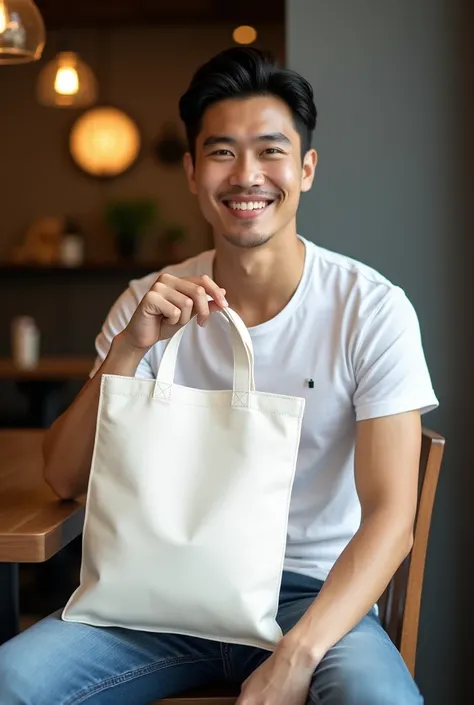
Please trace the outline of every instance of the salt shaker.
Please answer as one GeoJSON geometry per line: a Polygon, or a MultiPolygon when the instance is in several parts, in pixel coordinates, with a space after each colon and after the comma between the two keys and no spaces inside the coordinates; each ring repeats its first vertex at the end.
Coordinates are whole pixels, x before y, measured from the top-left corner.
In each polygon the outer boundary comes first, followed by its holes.
{"type": "Polygon", "coordinates": [[[39,361],[40,335],[39,330],[34,319],[30,316],[20,316],[12,319],[11,336],[12,356],[14,364],[20,368],[30,368],[35,366],[39,361]]]}
{"type": "Polygon", "coordinates": [[[69,267],[77,267],[82,264],[84,256],[83,249],[84,249],[83,240],[80,236],[73,234],[67,234],[63,236],[60,246],[60,260],[63,265],[69,267]]]}

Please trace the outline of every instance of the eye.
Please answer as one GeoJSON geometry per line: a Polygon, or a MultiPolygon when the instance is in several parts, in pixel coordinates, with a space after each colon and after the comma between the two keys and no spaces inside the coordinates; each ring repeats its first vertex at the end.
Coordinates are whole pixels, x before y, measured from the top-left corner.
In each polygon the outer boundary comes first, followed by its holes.
{"type": "Polygon", "coordinates": [[[269,156],[281,155],[285,153],[281,150],[277,148],[268,148],[264,150],[264,154],[265,154],[269,156]]]}
{"type": "Polygon", "coordinates": [[[230,150],[224,149],[219,149],[210,153],[210,156],[217,157],[224,157],[233,156],[232,152],[230,150]]]}

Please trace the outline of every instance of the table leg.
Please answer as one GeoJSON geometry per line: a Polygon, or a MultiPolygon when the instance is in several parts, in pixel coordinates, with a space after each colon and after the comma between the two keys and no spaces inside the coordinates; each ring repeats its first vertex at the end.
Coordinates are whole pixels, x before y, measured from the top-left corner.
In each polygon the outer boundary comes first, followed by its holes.
{"type": "Polygon", "coordinates": [[[0,563],[0,645],[19,633],[19,567],[17,563],[0,563]]]}

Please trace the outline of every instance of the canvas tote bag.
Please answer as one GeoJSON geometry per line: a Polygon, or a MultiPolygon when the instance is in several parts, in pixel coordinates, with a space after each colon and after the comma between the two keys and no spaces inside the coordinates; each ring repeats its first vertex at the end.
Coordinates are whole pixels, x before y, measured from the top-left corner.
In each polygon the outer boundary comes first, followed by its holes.
{"type": "Polygon", "coordinates": [[[234,355],[234,377],[232,390],[206,391],[174,384],[174,372],[180,342],[187,326],[197,324],[192,320],[175,334],[165,348],[156,381],[109,375],[102,376],[97,426],[86,509],[80,584],[61,613],[64,620],[99,626],[118,626],[130,629],[179,634],[273,649],[282,636],[276,618],[285,549],[289,506],[295,470],[305,399],[255,391],[252,342],[244,323],[234,311],[227,309],[211,315],[224,315],[229,322],[234,355]]]}

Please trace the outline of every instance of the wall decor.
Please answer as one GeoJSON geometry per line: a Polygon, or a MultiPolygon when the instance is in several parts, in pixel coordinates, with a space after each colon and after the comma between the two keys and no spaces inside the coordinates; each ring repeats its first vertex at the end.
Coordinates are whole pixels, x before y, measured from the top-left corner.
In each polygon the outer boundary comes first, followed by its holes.
{"type": "Polygon", "coordinates": [[[139,128],[133,119],[123,111],[113,106],[98,106],[90,109],[81,115],[73,124],[69,137],[69,147],[70,153],[76,165],[88,175],[99,178],[112,178],[124,173],[136,162],[140,153],[142,140],[139,128]]]}
{"type": "Polygon", "coordinates": [[[167,166],[173,166],[182,163],[182,159],[186,151],[186,143],[181,137],[176,126],[172,123],[166,123],[155,140],[152,147],[154,156],[158,162],[167,166]]]}

